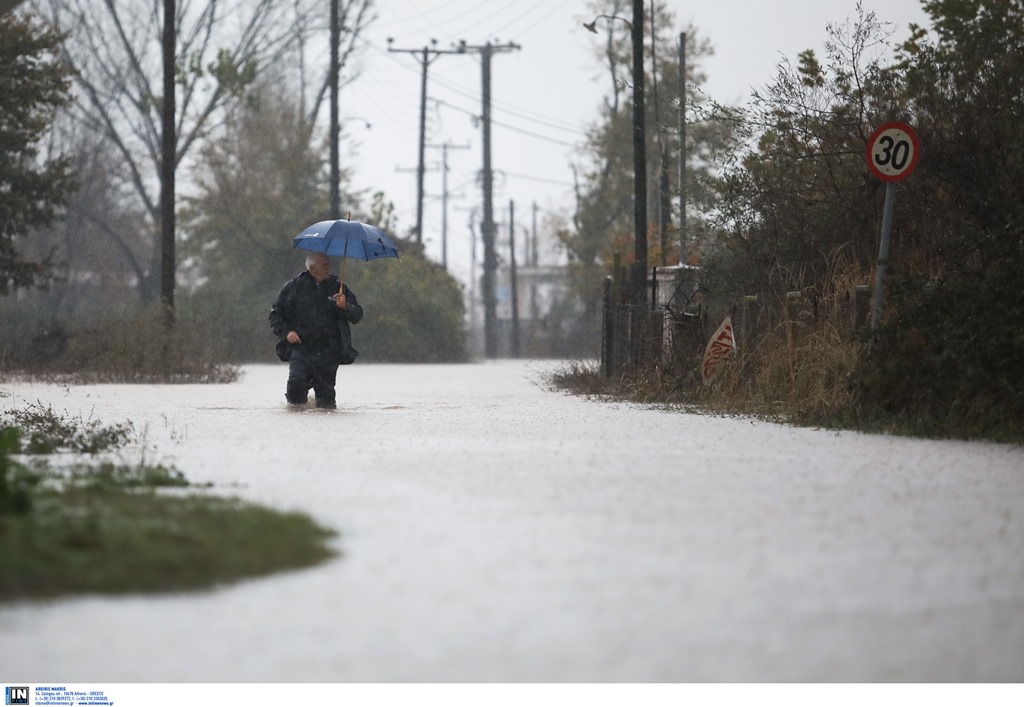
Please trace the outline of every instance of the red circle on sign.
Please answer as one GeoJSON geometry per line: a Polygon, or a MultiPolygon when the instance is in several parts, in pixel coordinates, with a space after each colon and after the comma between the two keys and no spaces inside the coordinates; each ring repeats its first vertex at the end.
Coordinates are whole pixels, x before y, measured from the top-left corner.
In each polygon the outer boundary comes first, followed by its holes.
{"type": "Polygon", "coordinates": [[[873,174],[881,180],[888,182],[894,182],[906,178],[914,169],[920,157],[920,145],[915,131],[909,125],[899,122],[890,122],[877,127],[868,139],[866,155],[869,168],[873,174]]]}

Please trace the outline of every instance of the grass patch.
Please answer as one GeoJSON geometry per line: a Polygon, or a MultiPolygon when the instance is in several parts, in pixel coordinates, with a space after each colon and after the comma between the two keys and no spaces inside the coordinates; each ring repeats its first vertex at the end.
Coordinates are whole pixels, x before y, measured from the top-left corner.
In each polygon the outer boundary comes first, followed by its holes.
{"type": "Polygon", "coordinates": [[[131,425],[106,425],[60,415],[38,405],[0,415],[0,567],[0,601],[51,597],[79,593],[165,592],[201,589],[236,580],[315,565],[335,555],[328,542],[335,534],[302,513],[287,513],[201,491],[174,468],[160,464],[124,464],[93,456],[102,451],[110,451],[134,441],[131,425]],[[58,452],[90,455],[89,459],[56,465],[46,456],[58,452]]]}
{"type": "Polygon", "coordinates": [[[51,494],[37,499],[32,513],[3,518],[0,524],[0,555],[5,571],[0,574],[0,601],[28,598],[43,598],[75,593],[102,593],[163,592],[201,589],[244,578],[314,565],[334,555],[326,544],[332,534],[301,513],[283,513],[234,499],[192,494],[180,497],[106,487],[51,494]]]}

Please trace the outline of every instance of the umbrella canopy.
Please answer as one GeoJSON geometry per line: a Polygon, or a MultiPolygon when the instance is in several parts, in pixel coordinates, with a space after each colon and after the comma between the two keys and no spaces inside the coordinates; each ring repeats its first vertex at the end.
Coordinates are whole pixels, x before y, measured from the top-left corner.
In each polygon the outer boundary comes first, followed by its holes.
{"type": "Polygon", "coordinates": [[[298,235],[293,238],[293,248],[321,252],[331,256],[353,257],[367,261],[383,258],[398,258],[399,254],[396,246],[386,234],[378,228],[361,222],[339,219],[318,222],[306,228],[298,235]]]}

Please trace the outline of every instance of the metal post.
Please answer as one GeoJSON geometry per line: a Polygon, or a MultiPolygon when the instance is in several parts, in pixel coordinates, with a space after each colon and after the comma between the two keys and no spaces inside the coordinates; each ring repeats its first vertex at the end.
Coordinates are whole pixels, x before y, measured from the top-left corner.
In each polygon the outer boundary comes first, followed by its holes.
{"type": "Polygon", "coordinates": [[[887,182],[883,214],[883,218],[877,267],[874,299],[872,311],[871,326],[872,336],[876,333],[879,327],[883,305],[884,292],[883,283],[889,256],[891,226],[894,202],[895,182],[887,182]]]}

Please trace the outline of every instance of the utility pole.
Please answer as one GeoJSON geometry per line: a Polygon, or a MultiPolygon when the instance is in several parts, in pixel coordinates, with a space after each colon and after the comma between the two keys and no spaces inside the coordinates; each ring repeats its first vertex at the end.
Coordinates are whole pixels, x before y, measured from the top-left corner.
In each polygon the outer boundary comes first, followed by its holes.
{"type": "Polygon", "coordinates": [[[518,358],[520,354],[520,341],[517,272],[517,265],[515,247],[515,216],[514,201],[509,200],[509,227],[510,249],[510,288],[512,329],[511,334],[511,352],[513,358],[518,358]]]}
{"type": "Polygon", "coordinates": [[[647,197],[645,124],[644,113],[645,109],[644,40],[644,0],[633,0],[633,18],[631,23],[633,100],[634,206],[634,229],[635,243],[633,268],[631,277],[633,314],[631,327],[632,363],[640,366],[643,346],[641,342],[646,322],[647,244],[647,197]]]}
{"type": "Polygon", "coordinates": [[[329,73],[330,97],[330,219],[340,219],[340,172],[339,157],[340,149],[339,145],[340,133],[339,108],[339,43],[340,39],[339,0],[330,0],[330,60],[329,73]]]}
{"type": "Polygon", "coordinates": [[[680,260],[681,265],[686,262],[687,252],[686,186],[686,167],[687,157],[686,134],[686,33],[680,33],[679,58],[679,89],[680,101],[679,124],[679,163],[680,219],[679,234],[680,260]]]}
{"type": "Polygon", "coordinates": [[[495,225],[493,215],[493,174],[491,164],[491,60],[494,53],[517,50],[522,48],[511,42],[501,45],[488,42],[480,46],[466,46],[464,42],[459,45],[466,51],[479,52],[481,56],[482,72],[482,105],[483,155],[482,183],[483,189],[483,220],[481,227],[484,250],[484,257],[482,281],[484,313],[485,357],[494,359],[497,355],[496,308],[495,278],[497,267],[497,257],[495,247],[495,225]]]}
{"type": "Polygon", "coordinates": [[[647,183],[646,166],[644,62],[644,0],[632,0],[632,22],[620,16],[600,14],[591,22],[582,24],[589,31],[597,33],[595,26],[597,17],[623,21],[629,26],[632,48],[633,145],[634,173],[634,259],[630,279],[631,310],[629,335],[631,363],[636,366],[642,363],[643,348],[642,341],[648,321],[646,307],[648,243],[647,238],[647,183]]]}
{"type": "MultiPolygon", "coordinates": [[[[539,207],[537,203],[533,201],[532,206],[531,239],[530,257],[528,261],[530,266],[536,270],[538,263],[537,218],[539,207]]],[[[530,290],[530,315],[531,327],[535,327],[539,314],[537,303],[537,290],[536,279],[531,279],[530,290]]]]}
{"type": "Polygon", "coordinates": [[[176,0],[163,0],[162,52],[163,64],[163,97],[161,115],[160,213],[161,243],[161,302],[163,306],[165,324],[170,328],[175,322],[174,295],[176,278],[175,205],[176,186],[175,181],[177,157],[176,153],[177,139],[175,124],[176,106],[175,60],[176,34],[176,0]]]}
{"type": "Polygon", "coordinates": [[[442,264],[446,271],[448,267],[447,260],[447,222],[449,193],[448,188],[448,174],[449,170],[448,159],[448,153],[449,149],[469,149],[470,145],[456,145],[447,142],[440,144],[431,144],[426,147],[439,148],[442,150],[442,264]]]}
{"type": "Polygon", "coordinates": [[[534,267],[538,267],[538,259],[537,222],[537,218],[539,207],[535,200],[532,204],[531,240],[531,253],[529,261],[529,264],[534,267]]]}
{"type": "Polygon", "coordinates": [[[478,331],[477,289],[478,283],[476,274],[477,270],[477,257],[476,244],[477,240],[476,227],[478,207],[474,206],[467,209],[456,207],[456,211],[464,211],[468,213],[467,225],[471,236],[471,243],[468,310],[469,314],[472,349],[475,356],[476,350],[476,335],[478,331]]]}
{"type": "Polygon", "coordinates": [[[669,192],[670,188],[668,170],[668,149],[663,134],[663,130],[660,118],[660,95],[658,89],[658,67],[656,49],[656,31],[655,0],[650,0],[651,8],[651,15],[650,19],[652,36],[651,46],[652,62],[652,81],[655,123],[655,138],[660,158],[658,189],[658,208],[660,265],[666,267],[669,249],[668,240],[668,234],[671,212],[671,200],[669,192]]]}
{"type": "MultiPolygon", "coordinates": [[[[421,67],[421,89],[417,179],[417,201],[416,236],[418,243],[422,243],[423,225],[423,204],[424,198],[425,148],[426,112],[427,94],[427,72],[429,64],[439,56],[446,54],[464,54],[466,50],[465,43],[461,42],[454,50],[439,50],[432,47],[425,46],[421,49],[396,49],[391,46],[393,38],[388,37],[388,51],[406,53],[419,56],[421,67]]],[[[436,46],[437,40],[432,39],[431,44],[436,46]]]]}

